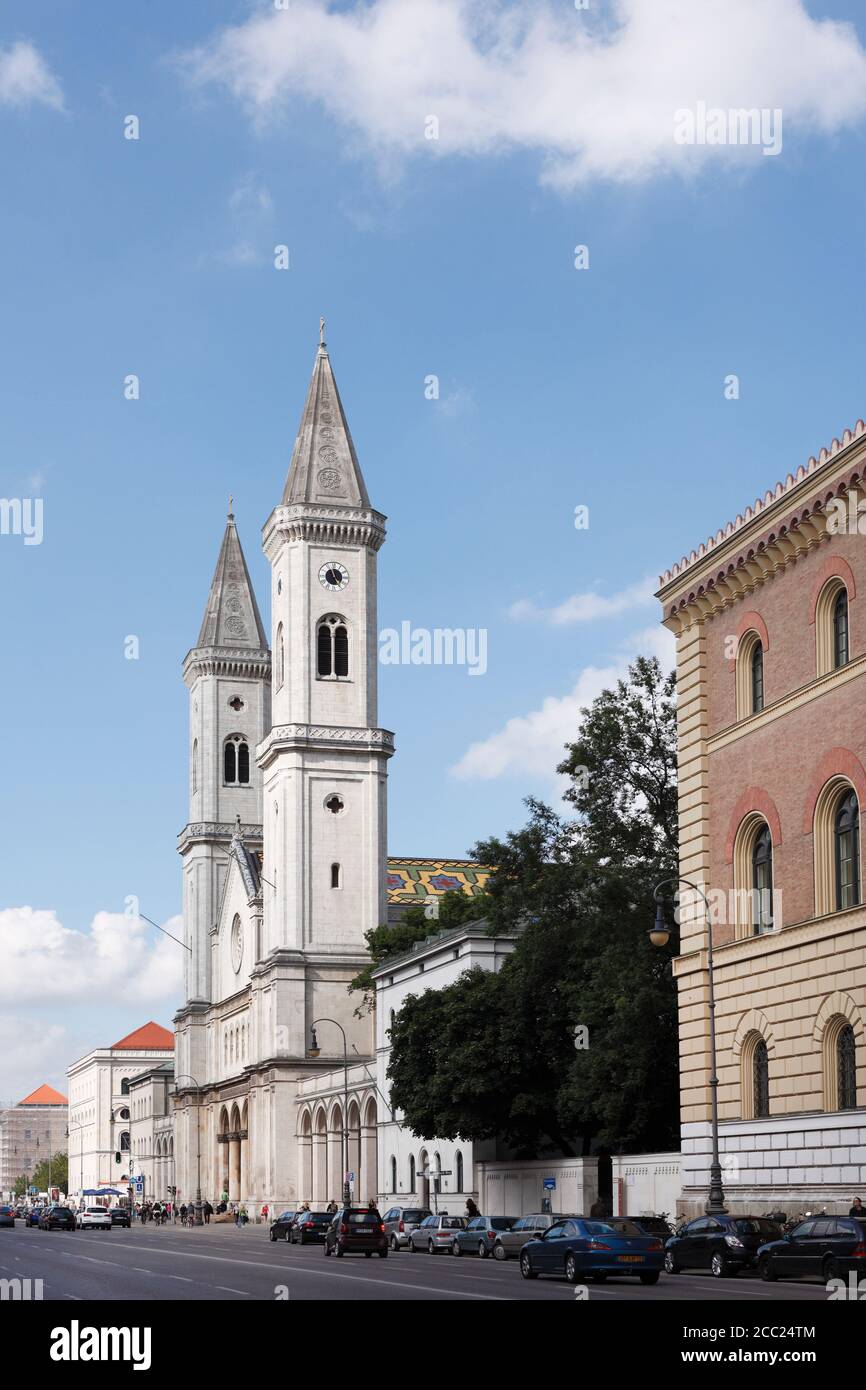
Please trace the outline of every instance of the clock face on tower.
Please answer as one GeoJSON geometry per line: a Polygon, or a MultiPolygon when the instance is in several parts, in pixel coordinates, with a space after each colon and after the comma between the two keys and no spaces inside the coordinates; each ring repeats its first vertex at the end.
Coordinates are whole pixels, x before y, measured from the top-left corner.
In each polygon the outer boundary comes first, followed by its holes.
{"type": "Polygon", "coordinates": [[[325,562],[319,571],[318,578],[323,587],[330,592],[335,592],[345,589],[349,582],[349,572],[341,563],[335,561],[325,562]]]}

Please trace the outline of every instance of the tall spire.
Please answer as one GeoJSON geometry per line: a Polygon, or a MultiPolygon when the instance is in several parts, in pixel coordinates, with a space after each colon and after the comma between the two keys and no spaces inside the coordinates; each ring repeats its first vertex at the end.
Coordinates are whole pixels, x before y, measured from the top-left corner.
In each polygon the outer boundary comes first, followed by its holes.
{"type": "Polygon", "coordinates": [[[324,319],[320,323],[320,340],[312,376],[282,498],[283,506],[298,503],[333,503],[337,505],[370,508],[370,502],[332,370],[324,337],[324,319]]]}
{"type": "Polygon", "coordinates": [[[230,509],[210,590],[204,618],[196,647],[246,647],[258,650],[269,648],[235,523],[233,511],[230,509]]]}

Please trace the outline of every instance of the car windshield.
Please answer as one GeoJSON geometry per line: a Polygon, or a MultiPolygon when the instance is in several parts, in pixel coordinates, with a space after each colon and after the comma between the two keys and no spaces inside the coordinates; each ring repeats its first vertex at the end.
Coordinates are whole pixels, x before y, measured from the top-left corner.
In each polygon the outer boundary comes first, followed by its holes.
{"type": "Polygon", "coordinates": [[[765,1218],[744,1218],[734,1222],[734,1228],[738,1234],[757,1235],[771,1237],[778,1235],[779,1229],[776,1224],[765,1218]]]}

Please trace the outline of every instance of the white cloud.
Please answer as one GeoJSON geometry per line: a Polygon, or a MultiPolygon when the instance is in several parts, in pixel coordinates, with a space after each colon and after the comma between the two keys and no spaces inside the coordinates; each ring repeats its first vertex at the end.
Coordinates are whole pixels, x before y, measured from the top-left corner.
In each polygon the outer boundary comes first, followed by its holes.
{"type": "MultiPolygon", "coordinates": [[[[140,919],[102,911],[95,915],[87,934],[64,927],[53,910],[26,906],[0,910],[0,999],[21,1004],[65,1001],[71,1004],[103,1004],[108,996],[113,1004],[135,1004],[166,1000],[181,993],[185,948],[161,934],[152,940],[152,929],[140,919]]],[[[176,915],[163,924],[166,931],[182,939],[182,918],[176,915]]]]}
{"type": "Polygon", "coordinates": [[[0,1103],[10,1102],[16,1104],[43,1082],[47,1080],[65,1094],[65,1068],[70,1058],[68,1037],[64,1026],[35,1017],[13,1016],[4,1012],[0,1017],[0,1103]]]}
{"type": "Polygon", "coordinates": [[[0,49],[0,105],[22,106],[32,102],[40,103],[59,110],[63,109],[63,96],[59,82],[35,47],[28,41],[20,40],[7,49],[0,49]]]}
{"type": "Polygon", "coordinates": [[[450,771],[457,779],[486,781],[517,774],[528,775],[536,785],[540,774],[545,781],[566,784],[554,771],[564,756],[564,746],[575,740],[581,723],[581,712],[605,689],[609,689],[626,676],[628,667],[638,654],[658,657],[665,673],[674,668],[675,643],[672,634],[659,625],[632,634],[624,643],[622,660],[606,667],[588,666],[582,670],[573,689],[567,695],[546,697],[540,708],[508,720],[504,727],[486,738],[472,744],[450,771]]]}
{"type": "Polygon", "coordinates": [[[414,153],[478,155],[530,149],[541,157],[543,180],[567,189],[596,176],[627,182],[671,171],[691,172],[712,160],[760,157],[758,149],[724,145],[679,145],[674,141],[675,112],[705,102],[709,107],[782,109],[786,127],[830,133],[860,120],[866,110],[866,55],[851,24],[812,18],[799,0],[610,0],[579,11],[570,3],[540,0],[355,0],[337,10],[325,0],[294,0],[288,9],[258,14],[181,57],[181,65],[195,82],[226,88],[262,125],[280,116],[289,100],[313,100],[377,158],[384,173],[393,174],[395,157],[414,153]],[[439,139],[424,138],[429,115],[439,121],[439,139]]]}
{"type": "Polygon", "coordinates": [[[559,604],[549,608],[540,607],[529,600],[520,600],[511,605],[508,611],[510,617],[517,620],[540,619],[554,626],[560,626],[591,622],[599,619],[618,616],[635,608],[647,605],[654,601],[655,582],[648,578],[609,596],[601,595],[594,591],[580,592],[571,596],[559,604]]]}

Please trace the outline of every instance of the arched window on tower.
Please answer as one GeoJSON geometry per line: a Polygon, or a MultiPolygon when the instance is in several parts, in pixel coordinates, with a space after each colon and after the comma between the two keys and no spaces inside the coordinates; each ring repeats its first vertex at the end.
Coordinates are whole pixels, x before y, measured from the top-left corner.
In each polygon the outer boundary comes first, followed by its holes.
{"type": "Polygon", "coordinates": [[[320,679],[346,679],[349,674],[349,645],[348,628],[345,618],[331,613],[318,621],[316,639],[317,661],[317,674],[320,679]]]}
{"type": "Polygon", "coordinates": [[[250,783],[250,760],[248,744],[242,735],[235,734],[229,737],[224,746],[224,784],[229,785],[245,785],[250,783]]]}
{"type": "Polygon", "coordinates": [[[284,679],[284,650],[283,627],[282,622],[277,627],[275,659],[276,657],[276,688],[278,689],[283,685],[284,679]]]}
{"type": "Polygon", "coordinates": [[[193,796],[197,793],[198,787],[198,744],[197,739],[193,741],[192,754],[192,765],[191,769],[192,789],[193,796]]]}
{"type": "Polygon", "coordinates": [[[338,889],[342,887],[341,876],[341,867],[339,863],[333,863],[331,866],[331,889],[338,889]]]}
{"type": "Polygon", "coordinates": [[[839,802],[835,819],[835,852],[836,910],[840,911],[860,903],[859,837],[859,809],[856,793],[851,789],[839,802]]]}
{"type": "Polygon", "coordinates": [[[129,1079],[124,1077],[121,1081],[121,1095],[129,1095],[129,1079]]]}

